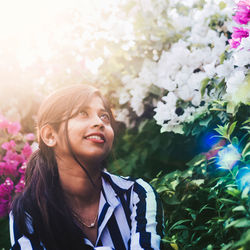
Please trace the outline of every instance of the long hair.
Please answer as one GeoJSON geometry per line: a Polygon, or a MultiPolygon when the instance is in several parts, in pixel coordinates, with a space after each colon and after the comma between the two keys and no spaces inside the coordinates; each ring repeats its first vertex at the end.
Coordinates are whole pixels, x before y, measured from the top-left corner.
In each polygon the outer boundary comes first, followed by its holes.
{"type": "Polygon", "coordinates": [[[20,232],[32,241],[41,242],[47,250],[89,249],[84,245],[83,238],[83,234],[81,230],[74,221],[74,217],[64,195],[59,176],[57,163],[53,148],[48,147],[43,141],[40,134],[40,129],[45,125],[49,123],[57,132],[62,122],[65,122],[65,137],[68,148],[74,158],[90,178],[90,181],[94,184],[87,171],[74,154],[71,147],[67,129],[69,119],[73,117],[78,113],[82,106],[86,105],[93,96],[98,95],[102,100],[104,106],[111,118],[111,125],[115,132],[115,121],[110,108],[107,102],[101,95],[98,90],[91,86],[87,85],[74,85],[59,90],[47,97],[40,107],[37,118],[37,125],[39,149],[33,153],[27,165],[25,177],[26,186],[23,192],[15,198],[12,204],[12,210],[15,222],[20,232]],[[32,230],[28,223],[32,223],[32,230]]]}

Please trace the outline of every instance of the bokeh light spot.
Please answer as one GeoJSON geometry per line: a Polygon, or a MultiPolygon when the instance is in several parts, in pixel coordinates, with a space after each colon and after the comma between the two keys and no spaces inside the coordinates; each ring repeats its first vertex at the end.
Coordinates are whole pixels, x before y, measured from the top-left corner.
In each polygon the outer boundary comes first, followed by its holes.
{"type": "Polygon", "coordinates": [[[237,184],[239,189],[243,191],[243,190],[247,188],[250,189],[250,165],[249,167],[245,167],[239,170],[239,171],[236,178],[237,184]]]}
{"type": "Polygon", "coordinates": [[[219,165],[219,168],[225,169],[229,169],[229,170],[233,168],[233,167],[236,163],[241,158],[241,154],[238,151],[234,146],[230,144],[226,147],[225,147],[218,152],[218,160],[217,164],[219,165]]]}

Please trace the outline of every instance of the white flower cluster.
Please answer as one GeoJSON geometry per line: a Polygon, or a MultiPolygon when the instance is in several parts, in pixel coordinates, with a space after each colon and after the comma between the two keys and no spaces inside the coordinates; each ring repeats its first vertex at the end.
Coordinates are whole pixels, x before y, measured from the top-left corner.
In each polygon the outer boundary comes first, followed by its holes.
{"type": "Polygon", "coordinates": [[[188,0],[184,1],[174,0],[108,0],[104,2],[100,0],[91,1],[74,1],[56,18],[45,37],[40,40],[40,33],[32,38],[35,42],[34,48],[38,48],[34,56],[36,62],[32,61],[33,67],[26,65],[29,58],[29,53],[24,53],[22,74],[26,74],[25,82],[29,82],[33,79],[35,92],[40,93],[39,89],[49,92],[58,85],[71,83],[94,82],[106,93],[112,93],[111,97],[116,97],[120,106],[116,119],[124,122],[128,127],[133,125],[135,114],[139,117],[146,118],[146,107],[150,106],[155,113],[154,118],[161,127],[161,131],[173,131],[177,133],[183,133],[183,124],[191,122],[206,111],[208,106],[213,100],[218,98],[218,92],[216,87],[211,90],[211,86],[226,80],[226,86],[222,98],[236,103],[241,101],[246,102],[250,99],[249,92],[248,67],[250,63],[250,38],[243,38],[240,45],[237,49],[231,49],[228,44],[229,34],[237,24],[231,19],[236,6],[233,0],[188,0]],[[131,119],[131,109],[135,113],[131,119]]]}
{"type": "MultiPolygon", "coordinates": [[[[182,36],[177,42],[173,43],[169,49],[164,49],[162,43],[158,50],[154,49],[152,59],[146,57],[136,77],[127,75],[122,78],[123,88],[122,93],[119,91],[119,98],[120,104],[130,103],[131,107],[139,117],[144,113],[144,105],[143,101],[150,93],[150,88],[154,85],[161,89],[163,93],[167,93],[156,103],[154,120],[162,127],[161,131],[173,131],[179,133],[183,133],[182,129],[183,123],[193,121],[195,117],[205,111],[207,106],[213,99],[217,98],[216,90],[211,91],[208,96],[207,91],[201,92],[203,80],[216,79],[221,81],[225,78],[226,84],[226,94],[223,98],[229,100],[244,84],[247,73],[247,69],[246,65],[250,64],[250,43],[249,38],[244,40],[239,48],[235,51],[231,51],[227,43],[228,38],[223,34],[227,31],[232,31],[233,22],[232,17],[234,4],[233,0],[226,3],[219,1],[208,0],[202,9],[194,8],[192,4],[198,4],[200,1],[193,1],[185,6],[188,10],[186,15],[180,14],[176,9],[178,2],[174,3],[172,2],[166,14],[175,28],[175,33],[182,36]],[[223,19],[221,26],[213,27],[211,23],[214,18],[219,19],[223,19]],[[227,54],[233,53],[222,61],[221,58],[224,54],[226,50],[227,54]]],[[[157,11],[150,9],[142,9],[148,16],[150,11],[152,15],[160,12],[158,5],[157,11]]],[[[148,6],[149,2],[153,5],[156,1],[150,0],[145,1],[141,0],[140,3],[145,2],[142,6],[148,6]]],[[[162,33],[159,33],[159,37],[154,36],[153,41],[162,41],[162,33]]],[[[169,35],[167,30],[164,35],[169,35]]],[[[245,94],[250,98],[248,93],[245,94]]]]}

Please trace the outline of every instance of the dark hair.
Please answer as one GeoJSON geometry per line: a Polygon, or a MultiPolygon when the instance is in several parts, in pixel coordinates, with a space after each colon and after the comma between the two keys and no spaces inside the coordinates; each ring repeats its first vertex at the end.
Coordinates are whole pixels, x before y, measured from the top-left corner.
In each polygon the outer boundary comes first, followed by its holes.
{"type": "Polygon", "coordinates": [[[47,250],[89,249],[84,245],[83,238],[83,234],[81,230],[74,221],[74,217],[70,208],[67,203],[60,183],[57,164],[53,149],[47,146],[40,137],[40,130],[45,124],[50,124],[57,132],[62,122],[65,122],[65,135],[69,150],[74,158],[87,174],[87,170],[82,165],[75,156],[71,148],[68,137],[67,128],[68,120],[73,117],[78,113],[82,106],[86,105],[91,98],[96,95],[102,99],[104,106],[111,118],[111,125],[115,132],[115,121],[110,108],[107,102],[96,88],[88,85],[72,85],[72,86],[61,89],[47,97],[40,107],[37,118],[37,125],[39,149],[33,153],[27,165],[25,177],[26,186],[23,192],[15,198],[12,204],[12,210],[15,222],[20,232],[32,241],[40,243],[41,241],[47,250]],[[31,232],[28,225],[29,215],[32,219],[32,225],[34,230],[31,232]]]}

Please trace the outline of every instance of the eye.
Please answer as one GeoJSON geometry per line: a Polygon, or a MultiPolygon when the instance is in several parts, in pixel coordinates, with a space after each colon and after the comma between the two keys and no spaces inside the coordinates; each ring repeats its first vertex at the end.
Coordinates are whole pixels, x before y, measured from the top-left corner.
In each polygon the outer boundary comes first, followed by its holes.
{"type": "Polygon", "coordinates": [[[100,118],[105,122],[109,122],[110,121],[110,117],[108,113],[105,113],[101,114],[100,118]]]}
{"type": "Polygon", "coordinates": [[[80,110],[79,113],[80,116],[83,117],[87,117],[88,115],[88,113],[84,110],[80,110]]]}

